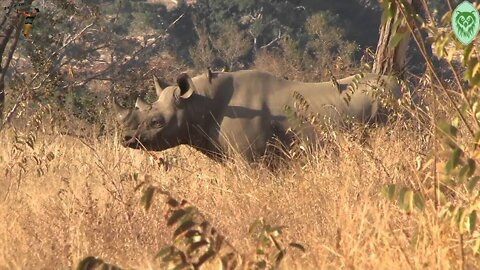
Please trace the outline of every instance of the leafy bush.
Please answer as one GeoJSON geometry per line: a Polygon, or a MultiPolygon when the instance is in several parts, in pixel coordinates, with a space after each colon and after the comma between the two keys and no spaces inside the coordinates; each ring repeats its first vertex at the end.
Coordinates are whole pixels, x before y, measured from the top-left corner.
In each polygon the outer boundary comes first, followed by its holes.
{"type": "MultiPolygon", "coordinates": [[[[480,64],[477,50],[474,44],[465,46],[456,41],[451,30],[447,30],[451,20],[451,11],[447,12],[442,18],[440,27],[431,17],[429,21],[425,21],[419,16],[415,15],[413,7],[404,1],[386,0],[382,3],[387,7],[384,14],[385,18],[393,16],[397,13],[401,13],[408,27],[423,55],[428,67],[429,87],[434,95],[444,95],[453,113],[439,118],[435,110],[437,103],[432,104],[433,110],[430,114],[434,142],[429,154],[429,158],[424,164],[420,162],[417,168],[420,172],[431,169],[433,176],[424,175],[425,179],[418,184],[410,187],[394,184],[390,184],[385,187],[385,193],[388,198],[397,202],[405,212],[410,213],[417,209],[420,215],[429,209],[436,213],[440,221],[451,228],[458,235],[459,243],[461,249],[462,269],[465,265],[466,255],[480,254],[480,232],[477,225],[477,214],[479,210],[480,193],[478,186],[480,175],[477,165],[479,161],[480,117],[480,99],[477,92],[480,81],[480,64]],[[419,31],[428,31],[436,56],[448,65],[455,80],[454,85],[448,85],[443,81],[439,72],[433,65],[432,59],[426,52],[426,43],[419,31]],[[453,55],[461,51],[464,73],[463,77],[455,65],[453,55]],[[464,250],[467,246],[471,248],[472,252],[468,253],[464,250]]],[[[425,14],[431,14],[428,9],[425,14]]]]}
{"type": "MultiPolygon", "coordinates": [[[[166,208],[165,217],[166,225],[173,228],[172,243],[159,250],[155,257],[164,269],[199,269],[203,266],[218,262],[223,269],[265,269],[277,269],[284,258],[288,249],[296,249],[305,252],[305,248],[301,244],[293,242],[286,247],[282,244],[281,237],[283,227],[267,225],[261,218],[252,224],[249,231],[257,244],[256,253],[252,256],[246,256],[238,252],[217,229],[213,227],[207,219],[196,207],[191,205],[185,200],[179,201],[160,188],[152,186],[148,186],[144,189],[141,203],[147,212],[151,208],[155,194],[163,195],[166,208]]],[[[122,269],[110,264],[106,263],[101,259],[90,256],[83,259],[77,266],[77,270],[112,269],[122,269]]],[[[143,182],[137,188],[139,189],[147,183],[143,182]]]]}

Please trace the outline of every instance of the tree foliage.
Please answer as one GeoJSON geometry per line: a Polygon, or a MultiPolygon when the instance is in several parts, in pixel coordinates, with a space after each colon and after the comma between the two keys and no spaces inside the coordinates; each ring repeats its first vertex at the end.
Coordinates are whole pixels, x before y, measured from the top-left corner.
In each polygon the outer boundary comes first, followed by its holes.
{"type": "MultiPolygon", "coordinates": [[[[358,57],[358,46],[373,45],[376,41],[378,26],[367,28],[359,22],[368,21],[375,23],[379,11],[371,1],[356,0],[323,2],[290,0],[286,1],[220,0],[199,0],[192,4],[186,1],[179,1],[176,7],[168,7],[162,2],[144,0],[130,1],[115,0],[101,1],[66,1],[52,0],[40,5],[41,13],[35,21],[31,39],[20,39],[16,65],[23,68],[12,70],[7,79],[9,90],[8,108],[13,108],[20,93],[25,92],[28,97],[23,103],[50,103],[67,115],[93,123],[105,122],[108,112],[105,101],[111,93],[116,92],[125,103],[132,104],[138,95],[152,96],[152,83],[148,78],[154,73],[170,82],[179,72],[191,67],[200,72],[209,66],[219,69],[225,66],[231,69],[250,68],[258,63],[257,59],[267,55],[284,58],[287,63],[294,63],[292,69],[283,75],[292,77],[296,71],[303,72],[304,76],[297,79],[324,79],[325,68],[336,65],[337,56],[342,55],[343,66],[351,66],[358,57]],[[359,32],[364,36],[357,41],[355,37],[359,32]],[[368,16],[369,20],[364,20],[362,16],[368,16]]],[[[346,71],[341,69],[336,75],[346,71]]]]}
{"type": "MultiPolygon", "coordinates": [[[[388,198],[398,203],[400,207],[408,213],[412,213],[414,209],[420,210],[420,214],[425,213],[424,208],[429,207],[434,211],[443,225],[450,228],[457,235],[461,253],[461,268],[465,268],[467,255],[480,255],[480,241],[477,217],[480,195],[478,183],[480,176],[477,165],[480,157],[479,147],[480,131],[480,100],[477,93],[480,82],[480,70],[479,53],[474,43],[465,46],[456,40],[451,29],[447,27],[450,23],[451,14],[449,10],[443,15],[440,24],[431,18],[426,19],[413,13],[413,8],[409,4],[396,0],[384,1],[396,10],[392,13],[385,11],[387,18],[396,12],[400,12],[405,15],[411,33],[414,37],[427,65],[428,71],[426,81],[432,96],[443,95],[453,110],[453,114],[439,117],[434,111],[428,115],[431,125],[433,137],[433,145],[428,154],[428,160],[425,165],[421,164],[416,168],[421,172],[432,171],[433,177],[425,175],[425,179],[417,185],[408,187],[400,185],[390,184],[385,187],[385,193],[388,198]],[[422,36],[420,31],[427,31],[435,49],[435,56],[445,62],[456,80],[448,86],[441,76],[441,71],[433,63],[432,57],[427,54],[426,43],[422,36]],[[461,59],[461,66],[455,63],[454,53],[460,51],[461,59]]],[[[426,14],[433,14],[427,10],[426,14]]]]}

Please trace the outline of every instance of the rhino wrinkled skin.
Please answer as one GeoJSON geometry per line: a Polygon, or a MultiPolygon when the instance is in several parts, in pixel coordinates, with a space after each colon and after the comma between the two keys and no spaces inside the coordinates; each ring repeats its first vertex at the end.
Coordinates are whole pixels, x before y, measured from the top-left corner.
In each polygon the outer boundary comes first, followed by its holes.
{"type": "MultiPolygon", "coordinates": [[[[152,105],[138,98],[134,109],[125,109],[114,101],[118,121],[123,127],[122,142],[125,147],[138,148],[143,147],[148,150],[160,151],[183,144],[187,144],[197,149],[210,157],[222,157],[234,150],[250,161],[264,154],[269,141],[274,137],[287,145],[289,138],[286,134],[290,127],[285,105],[295,108],[293,94],[295,90],[308,101],[311,111],[337,123],[349,117],[364,123],[377,121],[380,114],[380,102],[371,95],[371,84],[378,85],[380,79],[386,90],[396,98],[401,98],[400,86],[390,78],[373,74],[366,74],[351,97],[351,101],[347,104],[344,99],[347,94],[347,87],[353,81],[353,76],[338,80],[339,88],[336,88],[332,82],[310,83],[291,81],[276,77],[269,73],[251,70],[233,72],[221,72],[204,74],[191,78],[186,74],[181,74],[177,79],[177,84],[162,88],[154,75],[154,81],[158,98],[152,105]]],[[[305,126],[299,133],[308,140],[315,141],[315,136],[311,127],[305,126]]]]}

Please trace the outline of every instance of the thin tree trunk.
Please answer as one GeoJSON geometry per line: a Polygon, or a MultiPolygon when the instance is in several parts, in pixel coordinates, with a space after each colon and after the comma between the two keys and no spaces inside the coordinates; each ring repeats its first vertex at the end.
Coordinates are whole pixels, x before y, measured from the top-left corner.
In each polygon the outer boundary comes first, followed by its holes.
{"type": "Polygon", "coordinates": [[[2,56],[0,60],[0,125],[3,121],[3,115],[5,104],[5,77],[14,52],[16,48],[20,33],[20,29],[23,23],[23,18],[18,17],[14,19],[16,19],[17,23],[12,23],[6,31],[5,36],[0,39],[0,55],[2,56]],[[15,32],[14,39],[8,50],[6,50],[9,39],[10,39],[15,28],[18,30],[15,32]],[[3,56],[6,51],[7,55],[3,64],[3,56]]]}
{"type": "Polygon", "coordinates": [[[0,74],[0,81],[4,81],[5,76],[14,53],[15,49],[16,49],[19,38],[22,31],[23,20],[21,17],[18,21],[15,33],[13,36],[13,41],[10,46],[5,60],[5,64],[3,64],[4,68],[2,70],[6,71],[1,73],[0,74]]]}
{"type": "MultiPolygon", "coordinates": [[[[3,29],[5,24],[6,24],[7,20],[9,17],[11,13],[14,9],[14,6],[15,0],[11,0],[8,10],[3,17],[0,23],[0,29],[3,29]]],[[[1,6],[0,6],[0,8],[5,8],[1,6]]]]}
{"type": "MultiPolygon", "coordinates": [[[[0,32],[0,125],[3,121],[3,115],[5,103],[5,78],[7,71],[15,50],[17,46],[18,41],[24,21],[24,16],[21,15],[13,11],[14,10],[13,5],[15,1],[11,1],[10,9],[2,20],[1,24],[3,29],[6,31],[0,32]],[[6,52],[7,45],[12,37],[14,30],[16,30],[13,37],[13,41],[6,52]],[[6,57],[5,62],[3,62],[5,53],[7,53],[6,57]]],[[[24,7],[29,9],[33,0],[26,0],[24,7]]]]}
{"type": "MultiPolygon", "coordinates": [[[[406,59],[406,55],[411,36],[408,30],[405,35],[394,49],[389,46],[391,41],[394,36],[394,33],[398,32],[400,28],[405,28],[405,22],[398,24],[397,20],[405,20],[399,11],[394,16],[388,19],[386,23],[381,26],[380,31],[380,36],[376,52],[375,60],[373,66],[373,72],[380,74],[388,74],[393,73],[396,75],[401,77],[405,66],[406,59]],[[393,29],[397,23],[397,29],[393,29]]],[[[407,0],[411,4],[413,0],[407,0]]]]}
{"type": "MultiPolygon", "coordinates": [[[[373,66],[373,72],[380,74],[387,74],[392,73],[401,78],[403,77],[406,64],[407,53],[410,40],[411,40],[411,33],[408,31],[406,22],[400,11],[397,11],[394,17],[388,19],[388,20],[380,29],[380,36],[376,52],[375,60],[373,66]],[[388,47],[396,32],[407,32],[395,48],[388,47]],[[401,19],[401,23],[397,22],[401,19]],[[393,28],[397,25],[397,29],[393,28]]],[[[418,13],[423,16],[426,10],[422,3],[422,0],[407,0],[407,3],[411,5],[413,12],[418,13]]],[[[393,0],[399,5],[400,0],[393,0]]]]}

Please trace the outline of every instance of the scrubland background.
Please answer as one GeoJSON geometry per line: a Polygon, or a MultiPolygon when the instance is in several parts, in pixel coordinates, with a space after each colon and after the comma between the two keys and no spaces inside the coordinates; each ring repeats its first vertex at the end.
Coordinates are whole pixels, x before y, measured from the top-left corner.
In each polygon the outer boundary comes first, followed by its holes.
{"type": "MultiPolygon", "coordinates": [[[[118,138],[120,133],[111,113],[108,98],[111,93],[118,95],[126,106],[131,106],[138,95],[155,100],[151,74],[173,81],[180,72],[201,73],[209,66],[216,70],[252,68],[269,71],[279,76],[305,81],[328,80],[327,70],[340,77],[364,70],[364,65],[372,63],[382,10],[376,1],[285,1],[281,3],[266,1],[186,1],[177,5],[158,1],[74,1],[43,1],[31,39],[20,40],[7,81],[7,103],[4,113],[9,122],[0,132],[0,269],[73,269],[86,256],[95,256],[129,269],[157,269],[161,267],[155,255],[160,248],[171,243],[173,228],[166,226],[164,202],[156,197],[149,212],[140,205],[142,195],[141,182],[159,187],[197,207],[239,253],[247,257],[255,252],[258,243],[249,235],[249,226],[261,217],[268,224],[285,226],[281,241],[302,243],[306,251],[289,250],[280,267],[286,269],[478,269],[480,259],[471,247],[478,238],[475,234],[462,233],[440,218],[429,188],[444,164],[435,152],[446,151],[435,134],[436,119],[451,120],[456,110],[442,91],[432,90],[431,77],[423,72],[425,67],[414,46],[411,48],[407,81],[424,111],[404,105],[387,124],[374,128],[356,127],[346,132],[335,131],[329,134],[331,140],[317,151],[290,161],[286,166],[271,171],[258,164],[251,166],[237,160],[220,165],[185,146],[154,154],[121,147],[118,138]],[[424,211],[403,211],[397,201],[391,202],[382,192],[389,183],[423,192],[424,211]],[[163,158],[168,166],[158,163],[157,157],[163,158]]],[[[435,62],[449,89],[455,87],[453,75],[443,69],[444,62],[435,62]]],[[[447,4],[430,3],[432,11],[439,16],[448,9],[447,4]]],[[[463,191],[453,190],[448,196],[467,201],[466,196],[454,197],[463,191]]],[[[466,126],[460,126],[459,134],[468,134],[466,126]]]]}

